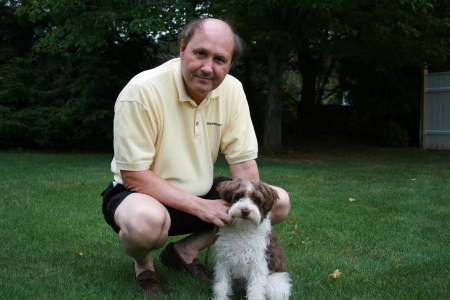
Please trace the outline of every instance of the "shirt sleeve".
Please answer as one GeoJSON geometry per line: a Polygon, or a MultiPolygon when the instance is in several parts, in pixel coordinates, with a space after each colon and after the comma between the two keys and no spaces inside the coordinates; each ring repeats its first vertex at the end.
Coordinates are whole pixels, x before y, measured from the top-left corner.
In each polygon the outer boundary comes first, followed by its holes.
{"type": "Polygon", "coordinates": [[[229,164],[234,164],[258,158],[257,157],[258,151],[258,145],[256,136],[250,115],[249,109],[246,97],[241,84],[240,84],[239,94],[238,92],[236,100],[238,101],[234,102],[232,113],[231,113],[228,126],[222,138],[221,145],[221,150],[229,164]]]}
{"type": "Polygon", "coordinates": [[[155,111],[143,105],[142,97],[148,97],[147,93],[137,86],[130,85],[124,90],[119,97],[115,106],[114,131],[114,153],[118,170],[137,171],[148,170],[153,162],[155,154],[155,143],[157,136],[157,118],[154,114],[155,111]]]}

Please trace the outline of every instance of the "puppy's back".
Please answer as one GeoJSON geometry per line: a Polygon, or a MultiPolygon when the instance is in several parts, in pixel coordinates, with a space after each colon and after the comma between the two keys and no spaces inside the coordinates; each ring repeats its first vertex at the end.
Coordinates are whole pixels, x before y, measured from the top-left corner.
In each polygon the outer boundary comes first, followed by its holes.
{"type": "Polygon", "coordinates": [[[289,272],[284,265],[286,264],[285,257],[285,253],[280,242],[278,238],[272,230],[269,235],[270,240],[266,252],[266,256],[268,264],[269,271],[270,273],[281,272],[289,272]]]}

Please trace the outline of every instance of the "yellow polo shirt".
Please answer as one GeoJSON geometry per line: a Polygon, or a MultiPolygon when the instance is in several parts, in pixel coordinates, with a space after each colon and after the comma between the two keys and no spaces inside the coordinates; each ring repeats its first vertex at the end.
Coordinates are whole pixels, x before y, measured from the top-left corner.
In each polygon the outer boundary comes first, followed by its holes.
{"type": "Polygon", "coordinates": [[[229,165],[257,158],[258,145],[242,84],[234,77],[227,75],[221,85],[213,91],[198,105],[186,94],[182,77],[180,59],[178,58],[169,61],[156,68],[142,72],[134,77],[121,92],[115,104],[114,133],[114,157],[111,166],[115,181],[122,184],[120,170],[139,171],[149,169],[166,180],[174,186],[191,194],[201,196],[207,193],[212,185],[214,164],[220,151],[224,154],[229,165]]]}

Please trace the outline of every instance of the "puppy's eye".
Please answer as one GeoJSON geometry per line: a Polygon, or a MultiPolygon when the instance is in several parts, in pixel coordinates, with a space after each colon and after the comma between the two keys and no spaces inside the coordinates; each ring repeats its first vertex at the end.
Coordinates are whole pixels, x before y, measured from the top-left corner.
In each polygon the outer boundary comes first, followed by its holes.
{"type": "Polygon", "coordinates": [[[254,203],[259,204],[261,201],[262,200],[258,197],[253,196],[252,198],[251,196],[251,198],[254,203]]]}
{"type": "Polygon", "coordinates": [[[240,199],[244,197],[246,195],[243,193],[236,193],[236,199],[240,199]]]}

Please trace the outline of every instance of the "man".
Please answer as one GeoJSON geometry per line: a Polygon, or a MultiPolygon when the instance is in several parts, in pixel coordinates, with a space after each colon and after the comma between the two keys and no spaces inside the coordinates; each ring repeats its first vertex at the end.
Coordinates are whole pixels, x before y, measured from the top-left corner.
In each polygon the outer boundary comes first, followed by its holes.
{"type": "MultiPolygon", "coordinates": [[[[209,18],[196,20],[186,25],[180,36],[180,57],[151,70],[140,73],[131,80],[118,97],[115,107],[114,134],[115,155],[111,165],[115,180],[102,194],[104,198],[103,209],[106,220],[119,235],[119,239],[124,251],[134,259],[133,269],[136,283],[153,298],[162,294],[151,251],[163,247],[169,235],[192,234],[174,243],[170,243],[161,253],[160,259],[166,267],[186,271],[208,282],[198,258],[200,251],[206,248],[210,243],[214,226],[222,227],[232,221],[227,212],[228,208],[215,189],[219,182],[230,179],[220,178],[213,179],[213,166],[220,150],[229,163],[232,179],[251,179],[259,181],[258,167],[255,160],[257,156],[257,143],[242,85],[232,76],[227,75],[233,63],[243,53],[243,43],[228,23],[217,19],[209,18]]],[[[275,225],[285,219],[290,209],[289,198],[286,192],[280,188],[274,187],[281,198],[272,210],[272,221],[275,225]]]]}

